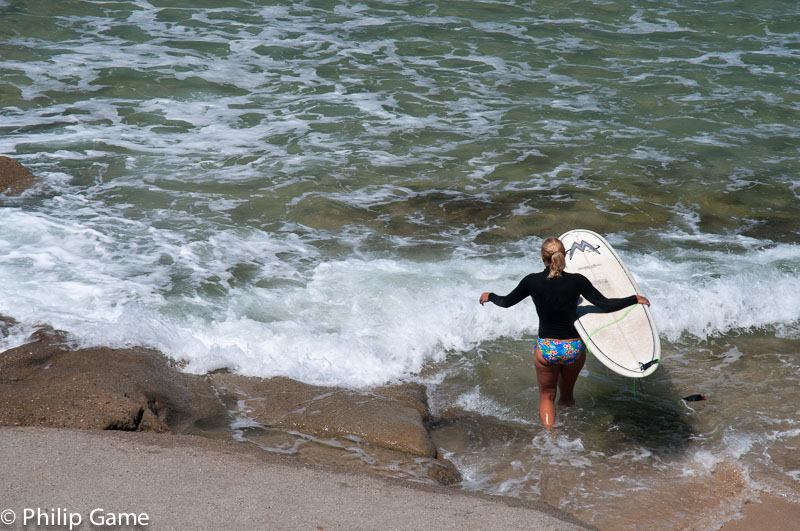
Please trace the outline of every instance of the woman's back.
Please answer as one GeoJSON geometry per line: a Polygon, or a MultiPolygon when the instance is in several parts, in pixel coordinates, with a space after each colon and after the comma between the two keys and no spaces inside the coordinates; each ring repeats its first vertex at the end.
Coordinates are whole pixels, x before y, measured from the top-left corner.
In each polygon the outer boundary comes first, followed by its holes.
{"type": "Polygon", "coordinates": [[[619,299],[609,299],[603,296],[584,275],[562,272],[558,278],[547,278],[551,270],[545,269],[541,272],[527,275],[512,292],[505,296],[490,294],[489,301],[504,308],[511,307],[530,295],[534,302],[539,320],[539,337],[558,339],[570,339],[579,337],[574,325],[578,303],[581,296],[604,311],[615,311],[635,303],[635,296],[619,299]]]}

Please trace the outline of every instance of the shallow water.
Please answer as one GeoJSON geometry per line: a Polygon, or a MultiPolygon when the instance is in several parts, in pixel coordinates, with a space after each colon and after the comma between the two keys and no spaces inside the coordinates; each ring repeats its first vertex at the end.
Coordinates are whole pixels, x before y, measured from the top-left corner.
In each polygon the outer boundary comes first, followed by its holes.
{"type": "Polygon", "coordinates": [[[797,445],[800,439],[797,423],[797,340],[770,338],[743,338],[737,335],[718,338],[692,349],[664,342],[664,360],[668,360],[656,373],[634,388],[631,381],[613,374],[591,357],[576,387],[576,407],[559,409],[555,438],[538,426],[538,393],[529,353],[518,357],[527,345],[512,341],[505,352],[488,350],[448,363],[447,376],[433,386],[437,413],[446,420],[433,431],[438,445],[451,451],[451,456],[465,475],[465,488],[523,497],[540,497],[606,529],[623,529],[636,525],[664,529],[712,528],[735,514],[743,502],[762,490],[793,497],[798,466],[797,445]],[[699,393],[707,400],[689,403],[679,398],[699,393]]]}
{"type": "Polygon", "coordinates": [[[722,495],[728,486],[741,498],[761,490],[794,495],[800,475],[797,401],[800,267],[798,181],[800,97],[796,5],[782,0],[703,2],[637,1],[298,2],[26,1],[1,0],[0,5],[0,153],[18,159],[40,177],[39,186],[18,198],[0,197],[0,313],[21,321],[0,346],[15,346],[40,322],[66,330],[84,344],[152,346],[186,363],[187,370],[200,373],[222,368],[257,377],[283,375],[309,382],[361,387],[402,379],[424,380],[443,423],[436,436],[467,479],[465,488],[544,498],[606,528],[611,515],[636,503],[636,517],[712,526],[731,512],[722,495]],[[614,244],[651,300],[664,347],[664,365],[637,390],[590,360],[577,388],[578,407],[560,413],[558,439],[548,439],[536,422],[536,386],[529,351],[538,323],[530,302],[505,311],[476,304],[482,290],[506,292],[533,269],[541,240],[575,226],[600,231],[614,244]],[[707,402],[684,404],[679,397],[700,392],[707,402]],[[489,432],[486,438],[463,439],[464,429],[489,432]],[[663,493],[659,501],[646,497],[653,484],[663,493]]]}

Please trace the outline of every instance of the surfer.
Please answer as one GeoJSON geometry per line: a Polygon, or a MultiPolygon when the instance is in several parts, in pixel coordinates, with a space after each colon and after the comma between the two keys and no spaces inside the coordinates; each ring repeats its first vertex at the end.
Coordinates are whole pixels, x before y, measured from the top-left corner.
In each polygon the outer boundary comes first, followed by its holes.
{"type": "Polygon", "coordinates": [[[541,256],[545,266],[543,271],[527,275],[511,293],[502,297],[490,292],[483,293],[479,298],[480,305],[491,302],[504,308],[510,307],[530,296],[534,302],[539,320],[539,337],[534,349],[534,360],[540,397],[540,419],[549,431],[555,422],[556,415],[555,410],[556,388],[560,391],[558,404],[568,406],[574,405],[573,389],[586,358],[586,349],[574,325],[579,300],[581,296],[604,312],[613,312],[635,304],[651,305],[648,299],[639,295],[610,299],[602,295],[584,275],[565,272],[566,262],[566,249],[558,238],[549,238],[542,243],[541,256]]]}

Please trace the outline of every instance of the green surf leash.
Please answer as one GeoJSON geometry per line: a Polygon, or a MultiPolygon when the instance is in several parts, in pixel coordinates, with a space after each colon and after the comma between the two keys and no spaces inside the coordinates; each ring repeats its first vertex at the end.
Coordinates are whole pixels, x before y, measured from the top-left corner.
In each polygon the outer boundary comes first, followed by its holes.
{"type": "Polygon", "coordinates": [[[587,336],[590,338],[598,332],[623,320],[632,310],[639,305],[633,305],[618,319],[599,328],[594,331],[587,336]]]}
{"type": "MultiPolygon", "coordinates": [[[[597,329],[588,335],[589,340],[597,333],[604,329],[622,321],[626,317],[639,305],[635,304],[628,308],[626,312],[621,316],[617,319],[597,329]]],[[[660,363],[661,359],[655,359],[645,363],[639,363],[640,369],[643,372],[656,363],[660,363]]],[[[636,395],[635,379],[634,381],[634,398],[636,395]]]]}

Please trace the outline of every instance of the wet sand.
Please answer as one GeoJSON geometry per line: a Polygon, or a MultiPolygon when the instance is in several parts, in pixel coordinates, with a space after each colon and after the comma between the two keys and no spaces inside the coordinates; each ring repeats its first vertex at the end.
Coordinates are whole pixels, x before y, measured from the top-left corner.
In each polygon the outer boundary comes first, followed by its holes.
{"type": "Polygon", "coordinates": [[[722,526],[721,531],[758,531],[762,530],[777,531],[800,530],[800,504],[793,503],[783,498],[768,494],[762,494],[759,500],[746,504],[741,512],[742,519],[731,521],[722,526]]]}
{"type": "Polygon", "coordinates": [[[69,521],[83,521],[72,529],[151,529],[156,530],[281,529],[331,530],[420,529],[500,529],[557,530],[591,529],[570,516],[544,504],[466,493],[458,489],[419,484],[323,467],[311,467],[261,451],[251,445],[192,436],[131,432],[90,431],[26,427],[0,429],[0,474],[3,478],[0,517],[7,523],[13,510],[17,520],[2,529],[70,529],[69,521]],[[126,518],[128,524],[134,523],[134,516],[118,516],[122,513],[134,513],[138,525],[107,526],[96,522],[126,518]],[[25,508],[34,512],[24,527],[25,508]]]}

